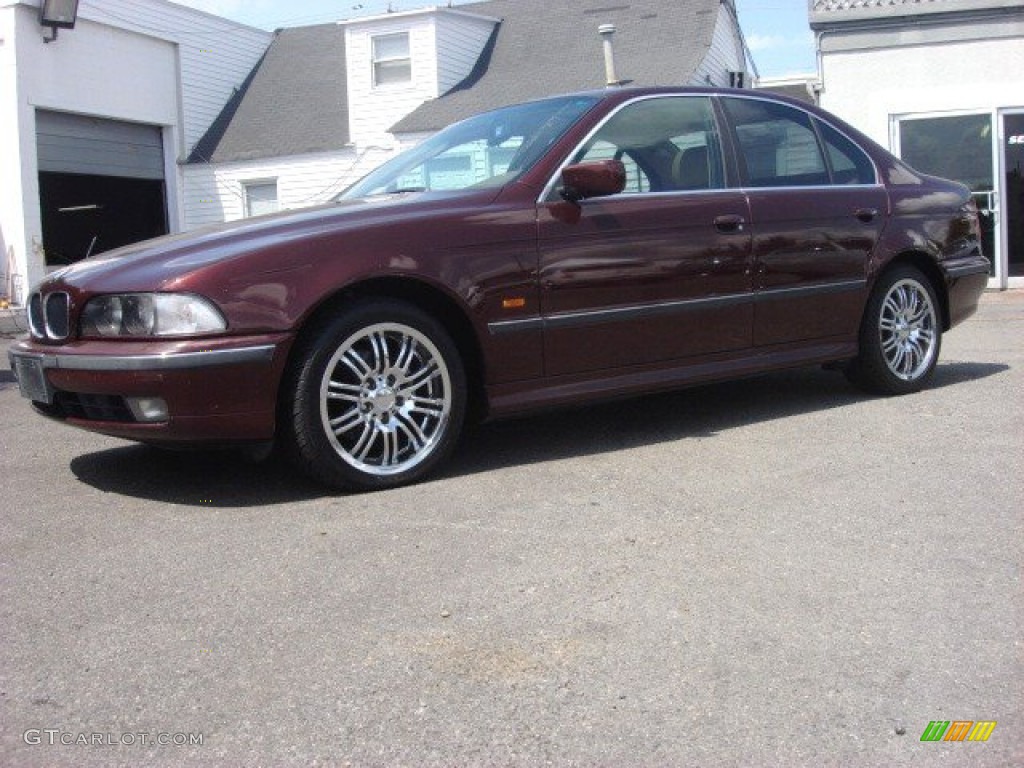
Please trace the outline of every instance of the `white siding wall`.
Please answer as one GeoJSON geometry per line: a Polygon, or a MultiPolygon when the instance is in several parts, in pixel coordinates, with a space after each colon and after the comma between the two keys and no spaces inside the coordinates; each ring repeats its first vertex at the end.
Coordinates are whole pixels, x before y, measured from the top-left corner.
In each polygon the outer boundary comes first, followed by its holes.
{"type": "Polygon", "coordinates": [[[398,143],[396,148],[396,152],[400,152],[414,147],[434,135],[433,132],[421,132],[415,133],[396,134],[395,136],[398,143]]]}
{"type": "Polygon", "coordinates": [[[690,80],[690,84],[703,86],[708,85],[723,87],[730,85],[729,71],[746,71],[745,59],[735,19],[722,3],[719,8],[711,46],[706,56],[690,80]]]}
{"type": "Polygon", "coordinates": [[[443,13],[438,16],[436,25],[438,66],[438,94],[444,94],[467,77],[473,69],[493,31],[496,21],[457,13],[443,13]]]}
{"type": "Polygon", "coordinates": [[[277,180],[280,210],[309,207],[330,201],[352,183],[390,157],[392,152],[372,150],[357,154],[354,149],[338,153],[307,155],[263,161],[188,166],[185,171],[190,197],[186,205],[186,229],[244,218],[244,183],[249,182],[277,180]]]}

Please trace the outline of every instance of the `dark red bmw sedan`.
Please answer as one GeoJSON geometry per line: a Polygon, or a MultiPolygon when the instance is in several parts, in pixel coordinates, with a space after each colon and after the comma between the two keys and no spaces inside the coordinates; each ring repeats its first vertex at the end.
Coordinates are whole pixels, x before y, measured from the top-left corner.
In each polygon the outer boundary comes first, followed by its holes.
{"type": "Polygon", "coordinates": [[[889,395],[914,392],[927,384],[935,369],[942,333],[974,312],[990,268],[981,251],[976,211],[965,186],[919,174],[840,120],[813,107],[748,91],[689,89],[620,89],[564,96],[503,108],[454,125],[374,171],[330,205],[260,218],[139,244],[81,262],[48,277],[30,297],[31,336],[9,352],[23,394],[45,415],[108,435],[165,445],[276,443],[303,469],[330,485],[355,489],[383,489],[423,478],[451,452],[467,417],[498,418],[536,408],[648,392],[801,365],[832,363],[868,391],[889,395]]]}

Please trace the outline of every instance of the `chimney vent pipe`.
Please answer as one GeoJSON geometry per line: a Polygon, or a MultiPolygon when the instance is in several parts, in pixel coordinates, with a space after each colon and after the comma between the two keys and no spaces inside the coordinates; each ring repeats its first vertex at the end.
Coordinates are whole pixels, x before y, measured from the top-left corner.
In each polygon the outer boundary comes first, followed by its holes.
{"type": "Polygon", "coordinates": [[[603,24],[599,27],[598,31],[603,41],[606,77],[606,86],[611,87],[621,85],[621,82],[617,76],[615,65],[612,38],[616,31],[616,27],[612,24],[603,24]]]}

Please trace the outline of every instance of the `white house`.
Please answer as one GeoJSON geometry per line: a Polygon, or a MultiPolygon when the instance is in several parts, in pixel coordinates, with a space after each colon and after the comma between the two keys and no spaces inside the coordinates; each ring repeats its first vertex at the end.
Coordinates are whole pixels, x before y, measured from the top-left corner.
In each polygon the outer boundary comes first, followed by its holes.
{"type": "Polygon", "coordinates": [[[272,40],[272,34],[162,0],[80,0],[74,28],[57,28],[57,39],[46,42],[55,31],[40,24],[40,0],[0,0],[0,203],[0,294],[22,304],[30,286],[50,267],[126,242],[184,229],[187,181],[180,165],[260,59],[272,40]]]}
{"type": "Polygon", "coordinates": [[[986,252],[994,262],[991,287],[1024,286],[1024,4],[1017,0],[810,0],[810,23],[818,38],[820,105],[841,116],[922,171],[957,179],[971,186],[983,215],[986,252]]]}

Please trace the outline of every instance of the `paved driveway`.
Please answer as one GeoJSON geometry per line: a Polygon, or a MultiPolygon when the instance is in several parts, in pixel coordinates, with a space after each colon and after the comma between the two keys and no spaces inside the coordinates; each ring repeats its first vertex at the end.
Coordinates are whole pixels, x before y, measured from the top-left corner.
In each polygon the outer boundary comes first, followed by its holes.
{"type": "Polygon", "coordinates": [[[420,486],[376,495],[330,496],[277,467],[253,467],[230,456],[169,454],[59,427],[31,414],[4,367],[0,374],[0,766],[391,765],[1007,766],[1024,764],[1020,575],[1024,496],[1024,293],[986,295],[981,315],[947,336],[934,389],[901,400],[864,398],[835,373],[807,370],[483,427],[467,439],[444,477],[420,486]],[[933,721],[998,721],[986,743],[920,742],[923,731],[933,721]]]}

